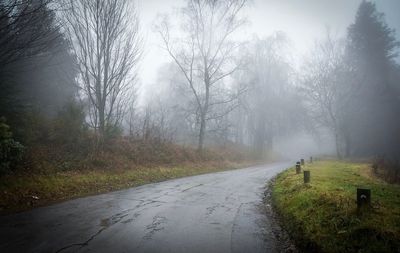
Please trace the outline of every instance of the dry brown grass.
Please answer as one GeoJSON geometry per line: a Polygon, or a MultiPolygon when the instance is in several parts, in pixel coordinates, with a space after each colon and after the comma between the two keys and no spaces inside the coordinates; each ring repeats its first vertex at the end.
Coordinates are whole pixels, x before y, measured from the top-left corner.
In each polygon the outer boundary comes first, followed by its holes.
{"type": "Polygon", "coordinates": [[[244,167],[256,163],[246,151],[235,148],[220,148],[208,149],[201,153],[190,147],[183,147],[176,144],[138,141],[131,141],[126,138],[121,138],[107,144],[103,150],[94,152],[78,146],[74,149],[58,145],[38,145],[28,149],[23,167],[13,173],[0,176],[0,213],[6,213],[24,210],[72,198],[111,191],[169,179],[244,167]]]}

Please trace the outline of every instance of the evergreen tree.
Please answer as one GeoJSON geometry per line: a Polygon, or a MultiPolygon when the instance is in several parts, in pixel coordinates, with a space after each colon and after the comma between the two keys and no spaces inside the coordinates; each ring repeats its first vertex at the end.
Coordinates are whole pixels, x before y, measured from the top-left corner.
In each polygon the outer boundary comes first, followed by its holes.
{"type": "Polygon", "coordinates": [[[398,51],[399,43],[395,38],[395,31],[386,24],[384,18],[384,14],[377,11],[375,4],[364,0],[359,6],[354,23],[350,25],[348,29],[346,55],[349,72],[348,85],[353,85],[353,89],[354,93],[345,126],[345,131],[352,133],[347,136],[346,142],[348,151],[355,155],[395,155],[400,149],[399,129],[400,105],[398,89],[394,87],[400,83],[398,79],[391,78],[397,74],[398,68],[395,61],[398,51]]]}
{"type": "Polygon", "coordinates": [[[71,52],[69,43],[61,31],[55,16],[55,12],[46,5],[49,1],[35,0],[26,0],[14,8],[16,18],[9,18],[8,26],[3,25],[0,31],[10,42],[0,40],[6,47],[0,49],[0,61],[4,63],[0,67],[0,87],[2,91],[0,97],[0,116],[5,116],[12,129],[19,140],[25,139],[24,133],[33,128],[32,117],[35,121],[39,119],[55,117],[60,109],[76,95],[76,87],[75,82],[77,70],[75,57],[71,52]],[[1,57],[6,54],[9,61],[1,57]]]}

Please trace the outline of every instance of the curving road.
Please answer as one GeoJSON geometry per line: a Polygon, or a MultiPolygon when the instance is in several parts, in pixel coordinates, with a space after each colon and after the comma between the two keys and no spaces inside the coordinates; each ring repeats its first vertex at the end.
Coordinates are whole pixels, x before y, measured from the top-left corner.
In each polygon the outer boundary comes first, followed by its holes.
{"type": "Polygon", "coordinates": [[[265,218],[262,202],[264,187],[267,181],[279,172],[288,167],[289,163],[275,163],[268,165],[183,178],[163,182],[95,196],[77,199],[51,206],[39,208],[28,212],[0,217],[0,252],[171,252],[276,252],[274,237],[268,226],[269,221],[265,218]]]}

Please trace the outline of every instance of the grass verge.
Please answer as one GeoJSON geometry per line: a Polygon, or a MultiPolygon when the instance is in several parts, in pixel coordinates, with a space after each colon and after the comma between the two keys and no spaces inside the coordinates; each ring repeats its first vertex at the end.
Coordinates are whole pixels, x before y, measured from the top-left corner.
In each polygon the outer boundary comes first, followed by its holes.
{"type": "Polygon", "coordinates": [[[272,201],[275,209],[278,213],[282,224],[296,242],[298,247],[306,252],[400,252],[400,186],[387,183],[374,177],[372,170],[368,164],[336,161],[320,161],[312,164],[307,164],[305,169],[311,171],[311,181],[308,185],[303,183],[303,173],[296,175],[294,168],[290,168],[278,175],[272,186],[272,201]],[[362,212],[357,212],[356,197],[356,186],[370,187],[372,194],[372,204],[371,208],[362,212]]]}
{"type": "Polygon", "coordinates": [[[109,170],[105,169],[62,171],[51,173],[31,173],[6,175],[1,178],[0,183],[0,213],[5,214],[30,209],[34,207],[41,206],[69,199],[117,190],[170,179],[201,174],[221,171],[231,169],[242,168],[251,164],[247,162],[210,161],[208,162],[187,163],[176,166],[163,166],[139,167],[109,170]]]}

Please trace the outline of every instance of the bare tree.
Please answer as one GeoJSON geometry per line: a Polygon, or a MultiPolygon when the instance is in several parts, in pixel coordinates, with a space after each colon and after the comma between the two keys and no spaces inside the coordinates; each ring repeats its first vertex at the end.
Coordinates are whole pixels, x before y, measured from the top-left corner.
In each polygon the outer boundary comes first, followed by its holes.
{"type": "Polygon", "coordinates": [[[297,105],[293,95],[292,80],[293,69],[291,65],[291,58],[289,53],[290,41],[284,33],[280,32],[275,33],[262,39],[255,37],[247,44],[246,50],[241,51],[242,57],[246,63],[246,67],[241,71],[237,72],[234,77],[239,86],[244,85],[248,86],[248,90],[241,98],[241,105],[234,115],[238,134],[242,142],[250,145],[253,149],[255,155],[262,156],[273,150],[274,143],[279,136],[285,135],[298,128],[293,123],[298,118],[297,114],[299,106],[297,105]]]}
{"type": "Polygon", "coordinates": [[[89,113],[91,126],[98,132],[100,140],[104,139],[106,132],[110,129],[121,124],[121,120],[134,93],[135,71],[141,55],[141,39],[139,35],[139,22],[134,7],[129,0],[66,0],[63,16],[67,24],[66,28],[79,64],[80,82],[82,91],[89,102],[89,113]]]}
{"type": "Polygon", "coordinates": [[[333,39],[328,30],[326,38],[322,41],[316,41],[313,53],[306,63],[305,70],[302,82],[302,92],[306,95],[310,114],[317,124],[327,127],[333,132],[336,145],[336,152],[338,157],[342,157],[341,146],[343,136],[345,132],[343,121],[346,111],[346,107],[350,100],[349,96],[353,93],[348,90],[350,85],[345,85],[346,65],[344,59],[344,45],[343,41],[333,39]]]}
{"type": "Polygon", "coordinates": [[[238,66],[234,61],[233,54],[238,47],[238,43],[233,43],[231,39],[234,32],[236,31],[244,24],[245,20],[239,17],[239,13],[246,3],[246,0],[188,0],[187,5],[182,11],[182,36],[172,39],[171,26],[166,16],[157,27],[165,46],[166,50],[172,58],[179,68],[184,77],[187,84],[191,91],[195,101],[195,110],[199,126],[198,145],[199,152],[203,149],[206,130],[208,120],[215,119],[221,117],[233,109],[228,106],[226,112],[212,112],[214,107],[220,107],[221,104],[226,104],[235,100],[236,94],[231,94],[224,98],[216,95],[221,88],[222,80],[229,76],[237,70],[238,66]]]}

